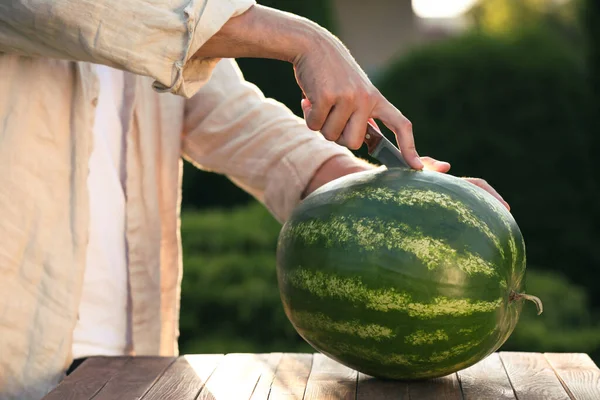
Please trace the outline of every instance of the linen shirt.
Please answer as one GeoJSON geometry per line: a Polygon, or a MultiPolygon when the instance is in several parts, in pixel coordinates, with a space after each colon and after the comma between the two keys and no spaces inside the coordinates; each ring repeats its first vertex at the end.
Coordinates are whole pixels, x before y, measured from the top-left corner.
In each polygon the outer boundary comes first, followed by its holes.
{"type": "Polygon", "coordinates": [[[320,165],[336,155],[352,157],[350,151],[324,139],[277,101],[266,99],[256,87],[245,81],[234,60],[195,57],[195,53],[229,18],[239,15],[254,4],[253,0],[13,0],[0,3],[0,399],[38,400],[59,383],[72,360],[71,347],[84,274],[89,222],[89,202],[86,184],[99,82],[91,64],[103,64],[126,71],[123,116],[126,138],[126,235],[131,297],[132,355],[177,355],[181,272],[180,211],[182,156],[206,170],[225,175],[264,204],[282,223],[300,200],[302,192],[320,165]]]}

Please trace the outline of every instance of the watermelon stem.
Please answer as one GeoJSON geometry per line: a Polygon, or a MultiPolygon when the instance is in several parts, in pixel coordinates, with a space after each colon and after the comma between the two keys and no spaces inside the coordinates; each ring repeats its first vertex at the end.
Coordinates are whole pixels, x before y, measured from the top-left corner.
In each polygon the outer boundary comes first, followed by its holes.
{"type": "Polygon", "coordinates": [[[535,304],[538,311],[537,315],[539,315],[543,313],[543,304],[540,298],[539,298],[535,296],[524,293],[520,293],[513,291],[512,291],[510,296],[509,299],[512,303],[512,301],[517,301],[523,299],[530,301],[531,301],[535,304]]]}

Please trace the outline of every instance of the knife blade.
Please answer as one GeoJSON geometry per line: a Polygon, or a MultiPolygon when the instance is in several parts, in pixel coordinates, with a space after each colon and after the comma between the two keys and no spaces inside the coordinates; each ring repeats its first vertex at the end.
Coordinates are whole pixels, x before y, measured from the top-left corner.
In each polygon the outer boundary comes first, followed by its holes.
{"type": "Polygon", "coordinates": [[[366,136],[365,134],[364,142],[367,146],[368,154],[389,168],[397,168],[399,167],[410,168],[404,159],[399,149],[390,141],[370,122],[368,122],[366,136]]]}

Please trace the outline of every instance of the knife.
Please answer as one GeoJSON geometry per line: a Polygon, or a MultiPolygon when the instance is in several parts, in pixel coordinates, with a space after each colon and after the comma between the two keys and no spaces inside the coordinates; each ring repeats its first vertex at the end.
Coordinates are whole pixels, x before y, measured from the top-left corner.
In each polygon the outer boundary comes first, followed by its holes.
{"type": "Polygon", "coordinates": [[[389,168],[396,168],[401,167],[406,168],[410,168],[402,156],[400,150],[379,131],[377,127],[370,122],[368,122],[366,134],[363,142],[367,145],[368,154],[389,168]]]}

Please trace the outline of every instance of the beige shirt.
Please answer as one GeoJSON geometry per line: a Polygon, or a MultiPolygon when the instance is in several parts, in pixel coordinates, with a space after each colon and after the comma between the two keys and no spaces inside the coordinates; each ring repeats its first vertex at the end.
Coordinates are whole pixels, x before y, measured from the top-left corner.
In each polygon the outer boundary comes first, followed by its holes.
{"type": "Polygon", "coordinates": [[[204,169],[224,174],[260,200],[282,222],[300,200],[301,193],[319,166],[333,155],[352,153],[307,129],[305,123],[276,101],[265,99],[258,89],[245,81],[233,60],[192,59],[194,52],[229,19],[250,7],[254,0],[150,0],[133,2],[118,0],[18,0],[0,2],[0,239],[0,399],[37,400],[59,383],[71,361],[72,332],[75,326],[85,264],[89,215],[87,178],[98,84],[91,62],[126,70],[123,119],[126,127],[126,210],[128,256],[132,298],[131,322],[135,355],[177,355],[180,289],[182,274],[179,220],[182,156],[204,169]]]}

